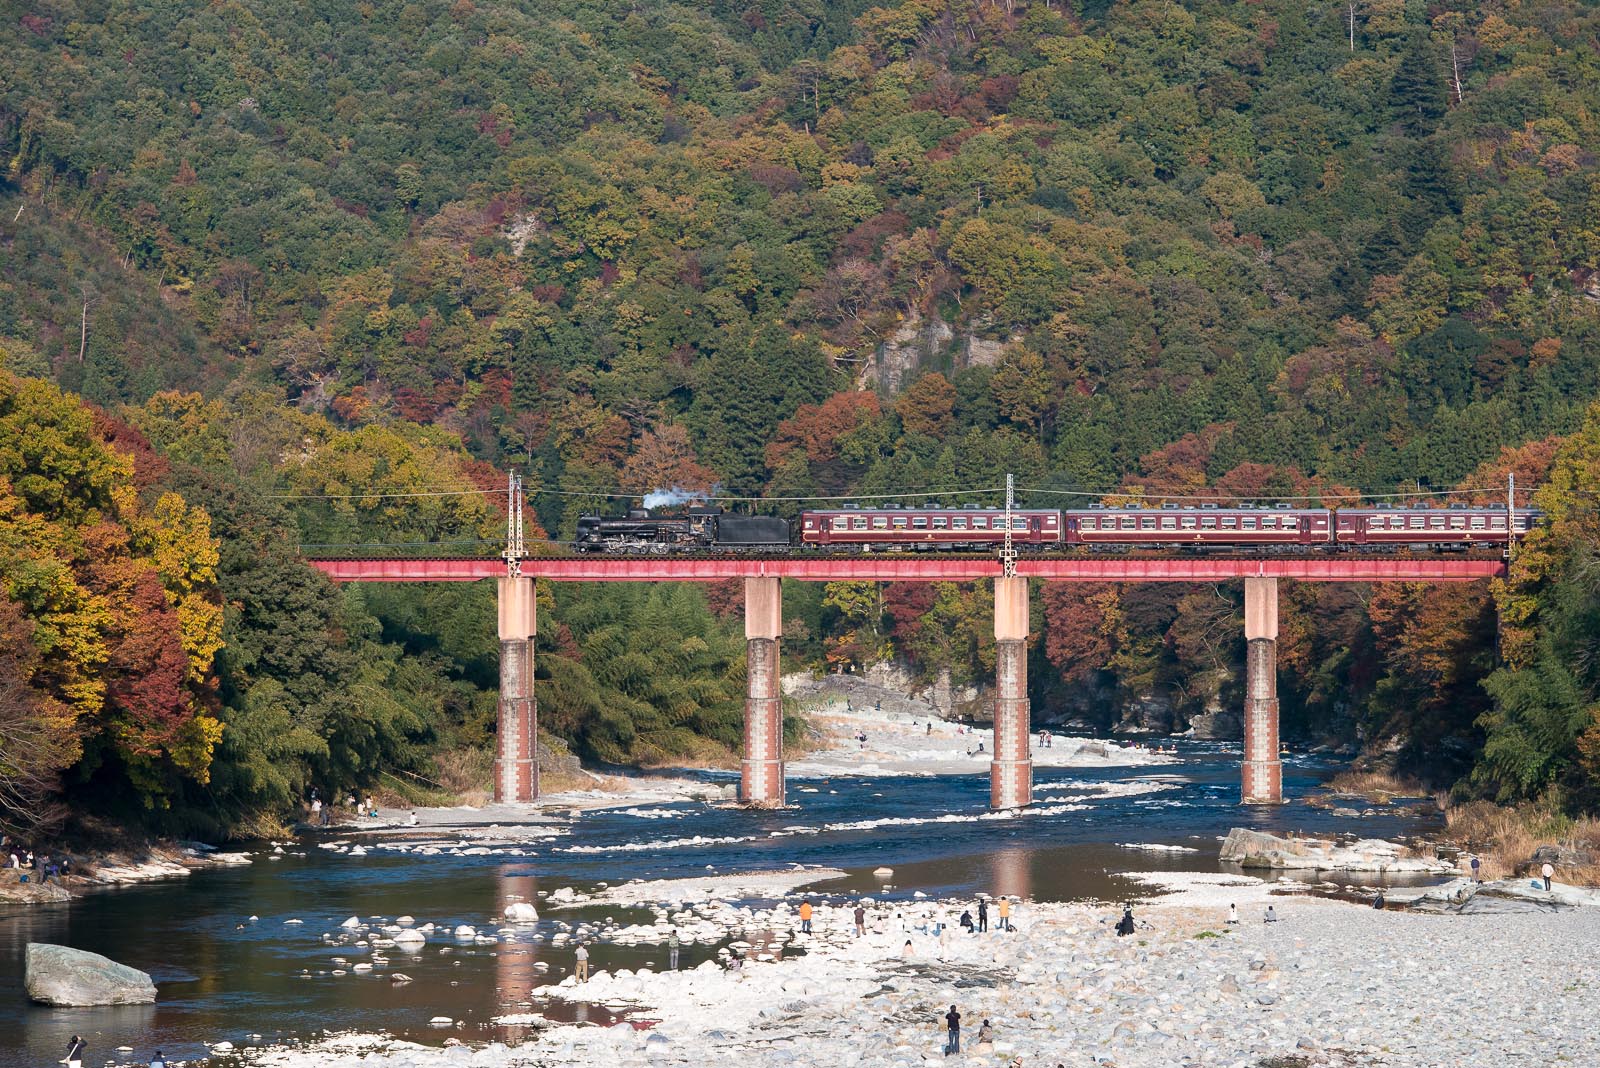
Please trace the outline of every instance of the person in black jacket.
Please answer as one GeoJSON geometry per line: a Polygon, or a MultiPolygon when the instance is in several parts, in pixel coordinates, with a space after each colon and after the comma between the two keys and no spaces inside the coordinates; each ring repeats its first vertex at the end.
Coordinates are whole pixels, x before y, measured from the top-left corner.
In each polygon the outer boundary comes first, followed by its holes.
{"type": "Polygon", "coordinates": [[[960,1022],[961,1016],[955,1005],[951,1005],[949,1012],[945,1016],[947,1027],[947,1042],[944,1055],[948,1056],[959,1052],[960,1030],[960,1022]]]}
{"type": "Polygon", "coordinates": [[[1133,934],[1135,930],[1135,921],[1131,911],[1131,907],[1125,907],[1124,912],[1115,929],[1118,936],[1125,936],[1133,934]]]}

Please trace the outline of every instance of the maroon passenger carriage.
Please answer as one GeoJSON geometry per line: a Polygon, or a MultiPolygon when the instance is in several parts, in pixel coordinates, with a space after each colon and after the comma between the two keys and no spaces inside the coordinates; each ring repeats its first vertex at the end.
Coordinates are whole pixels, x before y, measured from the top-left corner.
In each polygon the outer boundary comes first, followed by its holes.
{"type": "Polygon", "coordinates": [[[1423,508],[1400,506],[1341,509],[1336,514],[1336,540],[1340,545],[1392,549],[1417,545],[1465,549],[1477,545],[1492,547],[1506,545],[1510,539],[1525,536],[1543,514],[1537,510],[1451,505],[1439,508],[1423,508]]]}
{"type": "Polygon", "coordinates": [[[1219,548],[1328,545],[1332,540],[1330,511],[1323,509],[1266,508],[1246,505],[1221,507],[1207,505],[1200,507],[1179,507],[1143,508],[1135,506],[1107,507],[1065,512],[1066,544],[1119,548],[1214,547],[1219,548]]]}
{"type": "MultiPolygon", "coordinates": [[[[895,548],[919,550],[987,550],[1005,542],[1007,513],[1002,509],[970,507],[954,508],[930,507],[851,508],[802,512],[799,527],[801,545],[853,548],[895,548]]],[[[1014,509],[1010,514],[1012,544],[1020,548],[1034,549],[1061,545],[1063,533],[1062,514],[1059,510],[1014,509]]]]}

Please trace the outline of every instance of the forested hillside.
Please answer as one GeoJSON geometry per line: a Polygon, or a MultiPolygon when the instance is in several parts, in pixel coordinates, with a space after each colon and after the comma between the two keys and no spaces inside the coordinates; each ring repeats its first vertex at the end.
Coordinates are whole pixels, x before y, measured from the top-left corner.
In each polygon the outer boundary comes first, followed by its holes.
{"type": "MultiPolygon", "coordinates": [[[[133,784],[156,817],[228,830],[304,790],[440,773],[434,755],[477,750],[493,723],[492,602],[484,589],[333,590],[300,563],[299,544],[494,540],[504,469],[525,470],[541,527],[559,542],[579,514],[666,485],[770,499],[915,492],[974,501],[1015,472],[1026,502],[1059,507],[1102,492],[1348,501],[1353,493],[1500,500],[1508,470],[1556,517],[1501,589],[1298,587],[1287,590],[1280,684],[1292,732],[1360,741],[1442,784],[1507,800],[1546,795],[1589,806],[1600,761],[1593,494],[1600,410],[1600,9],[1568,0],[1217,0],[654,3],[476,0],[323,4],[25,0],[0,10],[11,46],[0,74],[0,351],[17,415],[0,428],[8,540],[83,592],[80,605],[40,600],[36,575],[0,563],[17,707],[70,781],[110,792],[133,784]],[[135,714],[120,704],[128,614],[141,597],[158,608],[171,685],[135,714]],[[62,428],[59,448],[108,472],[100,482],[34,468],[27,451],[40,410],[62,428]],[[106,526],[118,528],[125,576],[99,577],[106,526]],[[92,648],[73,663],[55,636],[65,614],[92,648]],[[165,536],[192,544],[187,573],[158,549],[165,536]]],[[[589,758],[649,761],[736,744],[742,664],[729,590],[556,590],[541,648],[541,722],[589,758]]],[[[1038,713],[1170,729],[1238,702],[1238,589],[1055,586],[1037,596],[1033,682],[1038,713]]],[[[790,591],[786,652],[817,667],[902,658],[923,681],[981,682],[993,666],[984,588],[838,584],[790,591]]]]}

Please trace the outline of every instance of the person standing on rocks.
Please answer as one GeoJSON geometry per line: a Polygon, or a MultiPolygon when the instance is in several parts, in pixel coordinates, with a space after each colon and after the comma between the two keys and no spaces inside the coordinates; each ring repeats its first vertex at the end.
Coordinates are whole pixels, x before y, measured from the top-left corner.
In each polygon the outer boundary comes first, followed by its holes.
{"type": "Polygon", "coordinates": [[[959,1052],[960,1036],[960,1025],[961,1015],[958,1011],[956,1006],[952,1004],[949,1011],[945,1016],[947,1027],[947,1040],[944,1055],[949,1056],[959,1052]]]}
{"type": "Polygon", "coordinates": [[[82,1068],[82,1060],[86,1045],[85,1041],[80,1035],[72,1035],[66,1055],[61,1062],[69,1068],[82,1068]]]}
{"type": "Polygon", "coordinates": [[[978,903],[977,932],[987,932],[988,928],[988,911],[986,899],[980,899],[978,903]]]}
{"type": "Polygon", "coordinates": [[[669,957],[669,968],[673,971],[678,970],[679,962],[680,940],[675,927],[670,931],[667,942],[669,957]]]}
{"type": "Polygon", "coordinates": [[[1546,861],[1542,866],[1541,871],[1544,886],[1544,890],[1548,892],[1552,890],[1552,880],[1555,873],[1555,870],[1550,862],[1546,861]]]}
{"type": "Polygon", "coordinates": [[[1480,857],[1473,855],[1470,861],[1471,878],[1474,883],[1481,883],[1480,872],[1480,857]]]}
{"type": "Polygon", "coordinates": [[[864,907],[859,904],[855,907],[853,915],[856,937],[863,937],[865,933],[865,920],[866,916],[864,907]]]}
{"type": "Polygon", "coordinates": [[[577,982],[584,983],[588,981],[589,975],[589,954],[585,946],[580,943],[575,951],[575,976],[577,982]]]}
{"type": "Polygon", "coordinates": [[[998,904],[999,922],[1000,929],[1010,933],[1013,929],[1010,922],[1011,908],[1011,904],[1008,896],[1001,896],[998,904]]]}
{"type": "Polygon", "coordinates": [[[812,934],[813,907],[809,899],[803,901],[799,909],[799,917],[801,921],[801,932],[807,934],[812,934]]]}
{"type": "Polygon", "coordinates": [[[1228,925],[1238,925],[1240,921],[1238,916],[1236,904],[1230,904],[1227,918],[1225,922],[1228,925]]]}

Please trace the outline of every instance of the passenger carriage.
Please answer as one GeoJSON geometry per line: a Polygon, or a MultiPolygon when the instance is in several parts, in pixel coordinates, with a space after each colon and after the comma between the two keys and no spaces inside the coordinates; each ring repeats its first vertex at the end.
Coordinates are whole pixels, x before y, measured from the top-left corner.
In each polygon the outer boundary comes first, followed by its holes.
{"type": "Polygon", "coordinates": [[[1502,507],[1474,507],[1452,505],[1444,508],[1382,507],[1339,510],[1336,514],[1336,539],[1342,545],[1389,549],[1412,546],[1468,548],[1475,545],[1503,546],[1512,538],[1525,536],[1536,523],[1539,513],[1528,509],[1508,510],[1502,507]]]}
{"type": "Polygon", "coordinates": [[[1119,548],[1215,547],[1222,548],[1325,545],[1332,542],[1330,512],[1320,509],[1263,508],[1249,506],[1207,507],[1164,506],[1156,509],[1133,506],[1097,508],[1065,512],[1066,544],[1092,547],[1119,548]]]}
{"type": "MultiPolygon", "coordinates": [[[[813,547],[950,551],[990,549],[1005,542],[1007,515],[1003,509],[971,507],[967,508],[920,507],[848,509],[803,511],[799,520],[800,544],[813,547]]],[[[1054,510],[1016,509],[1010,515],[1012,545],[1029,550],[1062,544],[1062,513],[1054,510]]]]}

